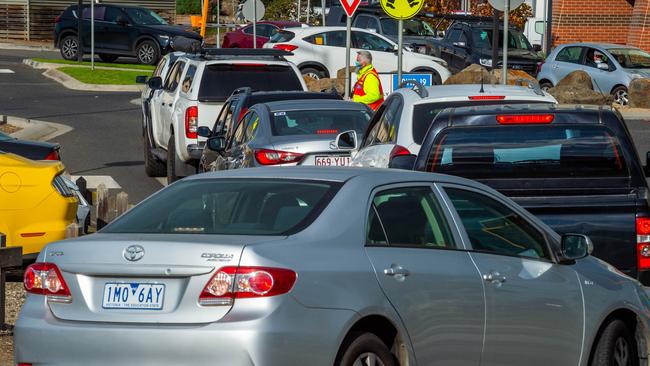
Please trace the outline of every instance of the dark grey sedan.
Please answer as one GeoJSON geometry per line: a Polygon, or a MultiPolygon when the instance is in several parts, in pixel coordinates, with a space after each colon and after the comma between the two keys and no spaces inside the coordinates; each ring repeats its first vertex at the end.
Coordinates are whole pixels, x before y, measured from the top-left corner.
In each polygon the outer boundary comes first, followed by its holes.
{"type": "Polygon", "coordinates": [[[351,152],[356,146],[356,138],[362,136],[368,125],[372,112],[367,106],[357,103],[333,100],[298,100],[256,104],[244,115],[233,135],[227,141],[222,137],[209,138],[206,148],[219,152],[217,159],[208,166],[213,171],[262,166],[283,165],[348,166],[351,160],[351,152]],[[340,148],[339,140],[342,135],[352,136],[347,148],[340,148]]]}

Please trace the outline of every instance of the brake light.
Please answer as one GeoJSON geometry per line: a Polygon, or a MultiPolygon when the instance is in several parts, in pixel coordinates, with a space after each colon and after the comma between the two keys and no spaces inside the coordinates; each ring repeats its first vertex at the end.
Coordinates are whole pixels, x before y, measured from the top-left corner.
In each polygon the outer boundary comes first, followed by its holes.
{"type": "Polygon", "coordinates": [[[294,163],[298,162],[303,158],[304,154],[289,152],[273,150],[265,149],[255,150],[255,157],[258,162],[263,165],[276,165],[281,164],[294,163]]]}
{"type": "Polygon", "coordinates": [[[246,113],[247,113],[248,109],[247,107],[243,107],[240,112],[237,121],[238,122],[243,118],[246,113]]]}
{"type": "Polygon", "coordinates": [[[533,115],[500,115],[496,116],[496,119],[499,124],[551,124],[554,120],[554,115],[546,114],[535,114],[533,115]]]}
{"type": "Polygon", "coordinates": [[[479,95],[475,96],[468,96],[468,99],[471,100],[479,101],[484,100],[504,100],[505,98],[505,96],[488,95],[479,95]]]}
{"type": "Polygon", "coordinates": [[[411,155],[410,151],[406,148],[400,145],[395,145],[391,151],[389,155],[389,160],[391,160],[396,157],[398,156],[411,155]]]}
{"type": "Polygon", "coordinates": [[[199,304],[204,306],[219,305],[232,305],[235,299],[242,298],[270,297],[284,294],[289,292],[295,283],[297,275],[294,271],[286,269],[263,267],[223,267],[216,272],[208,282],[202,291],[199,297],[199,304]]]}
{"type": "Polygon", "coordinates": [[[63,302],[68,303],[72,301],[71,293],[58,268],[54,263],[33,263],[24,271],[23,284],[26,291],[33,294],[43,295],[47,296],[48,301],[55,302],[63,302]]]}
{"type": "Polygon", "coordinates": [[[198,106],[192,106],[187,108],[185,116],[185,133],[187,138],[196,139],[198,136],[197,132],[198,126],[198,106]]]}
{"type": "Polygon", "coordinates": [[[336,129],[320,129],[316,131],[316,134],[337,134],[338,132],[338,130],[336,129]]]}
{"type": "Polygon", "coordinates": [[[283,50],[289,52],[291,52],[298,48],[299,47],[294,45],[288,44],[277,44],[273,46],[274,49],[278,49],[283,50]]]}
{"type": "Polygon", "coordinates": [[[45,160],[56,160],[56,161],[60,160],[60,156],[58,151],[56,150],[54,150],[48,154],[44,159],[45,160]]]}
{"type": "Polygon", "coordinates": [[[638,270],[646,270],[650,269],[650,217],[637,217],[636,222],[637,246],[637,258],[638,270]]]}

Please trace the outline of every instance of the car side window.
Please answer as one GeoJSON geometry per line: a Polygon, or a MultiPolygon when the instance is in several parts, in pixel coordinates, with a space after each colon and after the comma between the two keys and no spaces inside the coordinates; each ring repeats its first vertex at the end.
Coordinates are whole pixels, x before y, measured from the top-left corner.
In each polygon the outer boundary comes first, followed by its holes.
{"type": "Polygon", "coordinates": [[[251,113],[250,113],[243,117],[241,121],[239,121],[237,128],[234,133],[233,138],[231,142],[231,147],[236,146],[242,144],[245,140],[246,125],[250,119],[251,113]]]}
{"type": "Polygon", "coordinates": [[[258,35],[260,35],[264,37],[270,38],[273,31],[277,29],[278,28],[270,24],[261,24],[263,25],[259,25],[258,31],[258,35]]]}
{"type": "Polygon", "coordinates": [[[353,47],[368,50],[382,52],[392,52],[394,48],[392,44],[377,36],[369,33],[357,31],[352,31],[352,37],[353,47]]]}
{"type": "Polygon", "coordinates": [[[354,21],[353,26],[353,27],[358,28],[366,29],[368,23],[369,17],[361,15],[358,15],[354,21]]]}
{"type": "Polygon", "coordinates": [[[371,30],[378,31],[380,30],[380,25],[379,20],[373,17],[368,17],[368,22],[366,27],[364,28],[371,31],[373,31],[371,30]]]}
{"type": "Polygon", "coordinates": [[[593,68],[597,68],[599,64],[610,64],[609,57],[602,52],[596,49],[592,48],[587,48],[584,63],[585,65],[593,68]]]}
{"type": "Polygon", "coordinates": [[[457,27],[454,27],[456,28],[452,28],[449,32],[449,35],[448,40],[451,42],[457,42],[459,41],[462,34],[462,29],[457,27]]]}
{"type": "Polygon", "coordinates": [[[190,65],[188,68],[182,83],[182,89],[181,89],[183,93],[190,93],[193,84],[195,73],[196,75],[197,67],[194,65],[190,65]]]}
{"type": "Polygon", "coordinates": [[[305,41],[312,44],[320,46],[345,47],[346,43],[346,35],[345,31],[331,31],[317,34],[304,38],[305,41]]]}
{"type": "Polygon", "coordinates": [[[162,75],[162,71],[169,60],[169,58],[167,57],[163,57],[159,62],[153,74],[154,77],[161,77],[162,75]]]}
{"type": "Polygon", "coordinates": [[[170,92],[174,92],[177,88],[180,83],[180,81],[185,64],[186,63],[182,61],[178,61],[173,67],[165,84],[165,90],[170,92]]]}
{"type": "Polygon", "coordinates": [[[251,35],[253,34],[253,25],[251,25],[244,27],[242,30],[243,33],[251,35]]]}
{"type": "MultiPolygon", "coordinates": [[[[232,107],[232,100],[230,100],[225,103],[220,112],[218,116],[212,129],[213,133],[215,133],[218,131],[225,132],[226,120],[227,116],[232,107]]],[[[230,114],[232,113],[231,111],[230,114]]]]}
{"type": "Polygon", "coordinates": [[[396,142],[400,118],[400,112],[402,105],[402,100],[396,97],[391,104],[387,106],[385,113],[381,117],[378,123],[377,129],[377,133],[375,137],[375,144],[392,144],[396,142]]]}
{"type": "Polygon", "coordinates": [[[583,48],[578,46],[576,47],[567,47],[561,50],[557,55],[555,60],[562,62],[575,63],[577,64],[581,62],[581,57],[583,48]]]}
{"type": "Polygon", "coordinates": [[[379,128],[380,127],[379,122],[385,112],[387,107],[394,99],[390,99],[383,103],[380,107],[375,113],[372,118],[368,125],[368,129],[360,146],[360,150],[375,143],[379,128]]]}
{"type": "Polygon", "coordinates": [[[367,239],[367,245],[384,245],[400,247],[443,248],[455,248],[455,242],[442,208],[430,187],[404,187],[382,191],[376,194],[373,199],[368,218],[367,239]]]}
{"type": "Polygon", "coordinates": [[[104,21],[109,22],[116,23],[118,18],[118,17],[123,16],[125,19],[124,13],[118,8],[109,6],[107,7],[106,8],[106,12],[104,17],[104,21]]]}
{"type": "Polygon", "coordinates": [[[260,120],[258,115],[254,112],[252,112],[249,116],[248,120],[246,123],[245,131],[244,142],[250,142],[254,137],[258,127],[259,121],[260,120]]]}
{"type": "Polygon", "coordinates": [[[544,235],[520,215],[505,205],[485,195],[476,192],[454,188],[444,188],[454,206],[460,218],[474,250],[502,255],[539,259],[551,259],[544,235]]]}
{"type": "MultiPolygon", "coordinates": [[[[107,8],[108,7],[102,6],[95,6],[94,9],[94,17],[95,21],[104,21],[107,8]]],[[[82,8],[82,15],[83,19],[87,19],[90,20],[91,16],[91,11],[90,6],[86,6],[82,8]]],[[[76,13],[75,11],[75,15],[76,17],[76,13]]]]}

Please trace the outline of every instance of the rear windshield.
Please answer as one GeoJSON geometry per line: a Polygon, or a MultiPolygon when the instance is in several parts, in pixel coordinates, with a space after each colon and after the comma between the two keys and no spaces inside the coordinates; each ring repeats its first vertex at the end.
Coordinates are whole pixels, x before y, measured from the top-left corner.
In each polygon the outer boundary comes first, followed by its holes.
{"type": "Polygon", "coordinates": [[[254,235],[287,235],[300,230],[311,224],[333,197],[340,186],[338,183],[309,181],[249,179],[203,179],[181,182],[173,185],[139,205],[103,229],[103,233],[140,233],[187,234],[254,235]]]}
{"type": "MultiPolygon", "coordinates": [[[[415,105],[413,111],[413,141],[421,146],[425,138],[426,134],[434,119],[440,112],[446,108],[451,108],[473,106],[515,104],[529,104],[532,102],[528,101],[504,100],[478,101],[462,101],[438,103],[428,103],[415,105]]],[[[544,102],[536,102],[534,103],[544,104],[544,102]]]]}
{"type": "Polygon", "coordinates": [[[432,148],[429,158],[428,170],[475,179],[542,178],[620,178],[630,176],[617,138],[605,126],[569,126],[565,125],[545,126],[520,126],[466,127],[451,128],[443,132],[437,139],[440,143],[432,148]]]}
{"type": "Polygon", "coordinates": [[[277,43],[288,42],[292,40],[295,36],[295,33],[288,31],[276,29],[276,30],[272,31],[271,37],[270,38],[269,43],[277,43]]]}
{"type": "Polygon", "coordinates": [[[283,65],[228,64],[214,64],[206,67],[201,81],[201,85],[199,91],[199,100],[206,102],[223,102],[231,95],[234,90],[243,87],[250,87],[254,90],[264,91],[281,90],[285,91],[298,90],[304,90],[297,75],[291,67],[283,65]]]}
{"type": "Polygon", "coordinates": [[[272,135],[277,136],[304,135],[336,135],[344,131],[355,130],[359,139],[361,138],[367,127],[370,119],[370,115],[367,111],[353,110],[299,110],[297,111],[278,111],[273,113],[272,126],[272,135]]]}

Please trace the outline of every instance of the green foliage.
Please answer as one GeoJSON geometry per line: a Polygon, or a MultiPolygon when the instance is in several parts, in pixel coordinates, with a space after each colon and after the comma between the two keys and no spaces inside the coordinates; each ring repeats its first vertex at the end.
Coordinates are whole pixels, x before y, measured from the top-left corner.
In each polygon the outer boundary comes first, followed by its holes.
{"type": "Polygon", "coordinates": [[[131,71],[113,70],[97,69],[93,71],[89,68],[83,67],[63,67],[58,69],[60,71],[84,83],[93,84],[122,85],[135,85],[135,83],[136,76],[144,75],[141,71],[131,71]]]}
{"type": "Polygon", "coordinates": [[[294,20],[296,16],[297,10],[297,2],[294,0],[262,0],[266,8],[265,20],[294,20]]]}
{"type": "Polygon", "coordinates": [[[191,14],[196,15],[201,14],[201,5],[200,0],[176,0],[176,13],[182,15],[191,14]]]}

